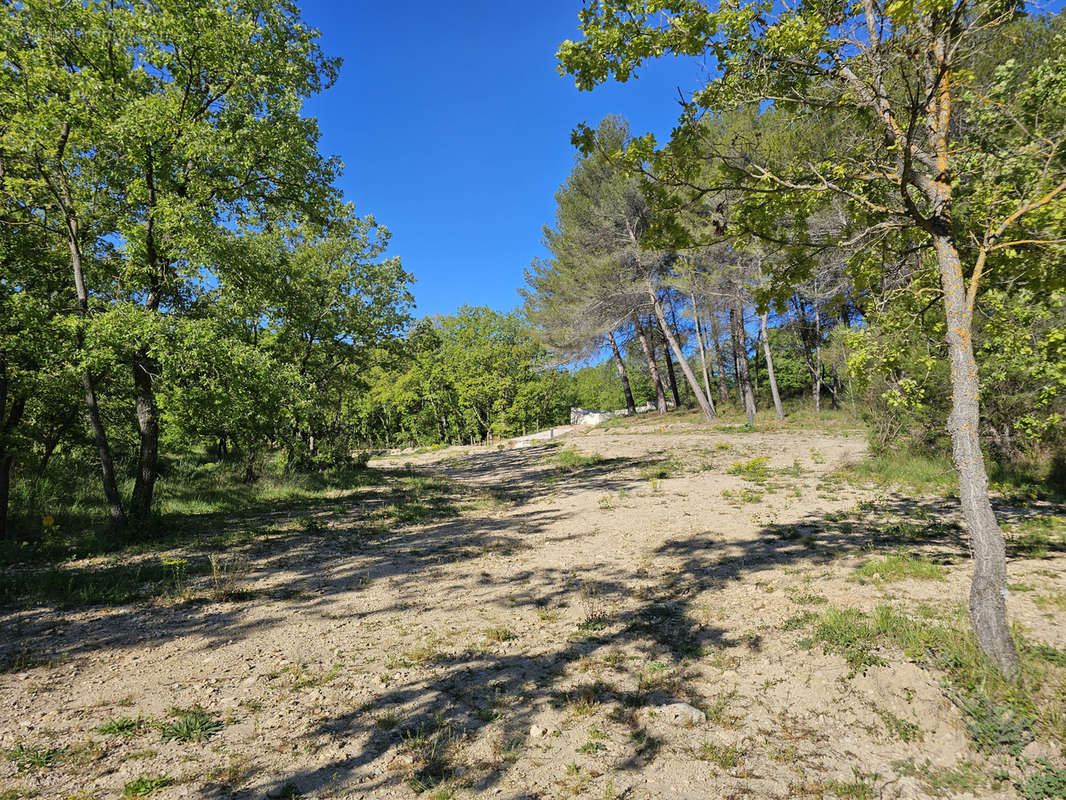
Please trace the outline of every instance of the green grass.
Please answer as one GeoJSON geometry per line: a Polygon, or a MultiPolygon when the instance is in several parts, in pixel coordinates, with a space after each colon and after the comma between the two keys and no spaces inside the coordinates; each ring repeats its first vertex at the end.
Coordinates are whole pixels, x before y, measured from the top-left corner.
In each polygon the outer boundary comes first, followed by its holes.
{"type": "Polygon", "coordinates": [[[840,475],[861,482],[870,482],[881,485],[901,486],[915,491],[948,494],[957,490],[957,478],[949,456],[932,457],[903,451],[893,451],[876,456],[843,468],[840,475]]]}
{"type": "Polygon", "coordinates": [[[901,549],[894,552],[866,562],[855,569],[852,579],[862,582],[866,580],[874,580],[882,582],[891,582],[907,579],[942,580],[946,577],[944,567],[921,556],[916,556],[905,550],[901,549]]]}
{"type": "Polygon", "coordinates": [[[594,453],[586,455],[578,452],[572,448],[567,447],[551,455],[549,461],[555,469],[564,474],[574,473],[582,469],[602,463],[605,459],[600,454],[594,453]]]}

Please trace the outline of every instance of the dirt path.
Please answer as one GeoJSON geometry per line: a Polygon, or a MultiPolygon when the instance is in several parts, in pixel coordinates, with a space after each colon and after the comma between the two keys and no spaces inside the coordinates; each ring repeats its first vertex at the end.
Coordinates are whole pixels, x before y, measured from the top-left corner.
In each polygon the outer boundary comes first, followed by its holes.
{"type": "MultiPolygon", "coordinates": [[[[370,498],[321,515],[317,537],[290,537],[247,551],[251,567],[237,602],[172,603],[59,613],[45,609],[9,613],[2,619],[8,647],[54,662],[0,674],[0,748],[55,750],[52,765],[0,762],[0,788],[47,797],[114,797],[139,776],[166,775],[172,782],[151,797],[313,797],[408,798],[427,788],[430,797],[595,798],[1015,796],[1010,783],[988,783],[989,759],[968,744],[962,717],[933,674],[896,652],[877,650],[879,663],[855,672],[841,656],[809,643],[805,617],[834,606],[870,611],[880,603],[949,608],[965,600],[968,568],[952,505],[850,487],[832,473],[864,452],[861,435],[720,433],[646,424],[632,428],[596,429],[569,439],[567,457],[551,444],[512,450],[465,448],[380,459],[371,465],[446,477],[453,487],[445,508],[428,505],[424,520],[401,525],[384,514],[385,532],[366,536],[361,522],[377,512],[370,498]],[[932,532],[919,543],[925,556],[943,566],[944,579],[855,580],[857,568],[894,546],[878,531],[917,518],[932,532]],[[171,709],[200,706],[224,725],[203,742],[164,741],[157,726],[135,724],[126,737],[99,733],[97,727],[120,718],[166,721],[171,709]],[[699,708],[707,717],[688,724],[660,709],[681,700],[699,708]]],[[[1039,640],[1062,649],[1066,631],[1036,598],[1062,596],[1064,556],[1013,563],[1011,576],[1036,590],[1011,595],[1011,615],[1039,640]]],[[[1034,742],[1029,755],[1062,758],[1044,743],[1034,742]]]]}

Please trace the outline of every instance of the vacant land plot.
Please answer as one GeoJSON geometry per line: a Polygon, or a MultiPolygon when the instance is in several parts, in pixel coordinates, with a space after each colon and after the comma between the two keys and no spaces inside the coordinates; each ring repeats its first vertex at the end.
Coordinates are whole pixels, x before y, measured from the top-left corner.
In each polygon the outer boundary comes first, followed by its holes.
{"type": "Polygon", "coordinates": [[[179,547],[8,569],[4,576],[0,688],[0,797],[322,797],[685,798],[1066,797],[1066,625],[1066,522],[1059,506],[1001,502],[998,510],[1011,539],[1009,606],[1027,667],[1023,686],[1004,686],[981,664],[967,631],[968,552],[956,501],[856,481],[845,467],[865,457],[861,432],[721,430],[675,419],[647,418],[518,449],[459,448],[377,459],[363,481],[300,504],[211,519],[219,537],[179,547]]]}

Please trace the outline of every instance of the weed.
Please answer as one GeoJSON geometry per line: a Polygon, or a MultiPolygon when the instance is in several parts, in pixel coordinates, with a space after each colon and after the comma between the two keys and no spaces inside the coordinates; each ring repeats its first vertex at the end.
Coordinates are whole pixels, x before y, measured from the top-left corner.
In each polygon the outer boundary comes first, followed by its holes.
{"type": "Polygon", "coordinates": [[[248,560],[240,556],[230,556],[210,555],[209,560],[211,572],[212,595],[215,602],[248,600],[253,595],[244,586],[244,582],[250,569],[248,560]]]}
{"type": "Polygon", "coordinates": [[[508,628],[504,627],[495,627],[486,629],[485,636],[488,641],[501,643],[514,640],[518,637],[508,628]]]}
{"type": "Polygon", "coordinates": [[[306,669],[300,665],[289,665],[282,671],[290,673],[293,691],[326,685],[338,676],[343,668],[342,664],[336,663],[327,670],[320,672],[316,672],[306,669]]]}
{"type": "Polygon", "coordinates": [[[735,744],[726,745],[704,740],[697,755],[702,759],[710,761],[722,769],[729,770],[741,765],[743,753],[735,744]]]}
{"type": "Polygon", "coordinates": [[[219,731],[224,725],[213,715],[198,705],[187,708],[172,708],[168,714],[174,719],[161,725],[162,737],[164,741],[175,740],[185,742],[203,742],[219,731]]]}
{"type": "Polygon", "coordinates": [[[815,630],[815,639],[821,642],[825,651],[843,656],[853,671],[862,671],[871,666],[885,664],[884,660],[872,651],[876,643],[877,631],[865,615],[853,609],[829,609],[821,617],[815,630]]]}
{"type": "Polygon", "coordinates": [[[123,787],[122,796],[126,798],[137,798],[146,797],[152,794],[156,791],[172,785],[173,781],[167,775],[163,774],[152,776],[143,774],[136,779],[126,783],[123,787]]]}
{"type": "Polygon", "coordinates": [[[950,796],[967,792],[974,793],[981,783],[980,773],[972,762],[964,762],[953,767],[937,767],[927,760],[922,765],[917,765],[911,760],[893,762],[892,766],[900,775],[917,778],[928,793],[936,797],[950,796]]]}
{"type": "Polygon", "coordinates": [[[968,732],[978,749],[987,752],[1005,751],[1016,757],[1020,755],[1025,746],[1034,739],[1033,730],[1034,718],[1007,704],[995,702],[983,694],[977,693],[968,698],[960,699],[959,706],[966,716],[966,723],[968,732]]]}
{"type": "Polygon", "coordinates": [[[791,617],[785,620],[781,625],[781,630],[788,631],[803,629],[807,628],[812,622],[818,619],[818,615],[811,611],[806,611],[802,613],[791,617]]]}
{"type": "Polygon", "coordinates": [[[915,742],[922,741],[923,734],[919,725],[901,718],[886,709],[874,709],[890,735],[903,742],[915,742]]]}
{"type": "Polygon", "coordinates": [[[399,721],[399,715],[395,712],[387,712],[387,713],[376,719],[374,724],[376,728],[382,731],[390,731],[398,727],[399,721]]]}
{"type": "Polygon", "coordinates": [[[51,766],[64,752],[60,749],[56,749],[33,745],[26,745],[20,742],[14,748],[4,751],[5,758],[9,761],[14,762],[19,772],[31,772],[51,766]]]}
{"type": "Polygon", "coordinates": [[[95,732],[106,735],[129,737],[140,733],[148,727],[149,722],[141,717],[134,718],[126,717],[111,720],[100,725],[95,728],[95,732]]]}
{"type": "Polygon", "coordinates": [[[1041,759],[1037,762],[1043,767],[1040,771],[1032,773],[1014,785],[1025,800],[1055,800],[1066,797],[1066,769],[1056,768],[1046,760],[1041,759]]]}
{"type": "Polygon", "coordinates": [[[853,770],[853,778],[849,781],[840,781],[834,780],[826,782],[826,789],[841,798],[848,800],[870,800],[877,795],[873,783],[881,776],[871,773],[862,773],[857,770],[853,770]]]}
{"type": "Polygon", "coordinates": [[[727,471],[730,474],[740,476],[746,480],[761,483],[765,482],[770,476],[771,472],[768,463],[768,457],[757,457],[745,462],[737,462],[730,466],[727,471]]]}

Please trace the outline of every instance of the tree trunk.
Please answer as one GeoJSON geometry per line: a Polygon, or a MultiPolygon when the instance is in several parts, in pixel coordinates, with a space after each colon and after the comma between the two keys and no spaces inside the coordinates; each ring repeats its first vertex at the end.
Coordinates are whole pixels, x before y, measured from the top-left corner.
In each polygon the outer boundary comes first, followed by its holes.
{"type": "Polygon", "coordinates": [[[958,253],[949,235],[933,235],[945,305],[952,388],[952,408],[948,420],[948,428],[952,441],[953,462],[959,478],[961,505],[970,535],[974,562],[974,571],[969,600],[969,612],[978,645],[1008,679],[1016,677],[1020,669],[1019,658],[1008,627],[1006,609],[1006,557],[1004,541],[990,503],[986,469],[978,438],[979,425],[978,374],[972,346],[972,310],[967,301],[958,253]]]}
{"type": "Polygon", "coordinates": [[[627,411],[631,415],[636,414],[636,408],[624,361],[622,357],[615,338],[613,332],[608,332],[607,336],[612,349],[613,356],[623,389],[627,411]]]}
{"type": "Polygon", "coordinates": [[[742,400],[742,407],[747,413],[749,425],[753,425],[756,411],[755,400],[750,378],[743,325],[743,310],[738,296],[734,296],[734,307],[730,309],[730,320],[734,351],[737,365],[738,385],[742,400]]]}
{"type": "Polygon", "coordinates": [[[698,382],[681,350],[680,346],[676,338],[665,323],[662,306],[653,289],[649,288],[649,294],[651,298],[655,314],[662,328],[669,346],[673,350],[679,364],[689,384],[704,415],[709,419],[713,419],[715,415],[713,407],[700,389],[698,382]]]}
{"type": "Polygon", "coordinates": [[[133,373],[136,392],[136,409],[140,439],[140,446],[137,471],[130,506],[131,516],[137,520],[145,520],[150,516],[155,484],[158,474],[158,453],[159,431],[158,416],[154,393],[152,371],[153,363],[144,349],[134,356],[133,373]]]}
{"type": "Polygon", "coordinates": [[[718,373],[718,387],[720,402],[723,406],[729,403],[729,394],[727,378],[727,363],[724,349],[721,345],[721,337],[717,322],[713,314],[711,317],[711,337],[714,353],[719,364],[718,373]]]}
{"type": "Polygon", "coordinates": [[[8,383],[6,377],[0,385],[0,413],[6,414],[0,434],[0,541],[6,541],[10,534],[8,523],[11,469],[13,464],[13,455],[9,449],[8,443],[12,434],[22,417],[25,409],[26,397],[18,397],[13,400],[10,411],[6,411],[8,383]]]}
{"type": "Polygon", "coordinates": [[[768,340],[767,321],[768,313],[763,313],[760,317],[761,334],[762,338],[764,354],[767,367],[767,375],[770,386],[773,401],[775,409],[776,418],[780,420],[784,418],[783,409],[775,376],[772,356],[770,346],[768,340]]]}
{"type": "Polygon", "coordinates": [[[821,334],[820,319],[820,313],[816,303],[813,308],[815,321],[814,330],[814,364],[812,376],[812,392],[815,412],[820,414],[820,404],[822,384],[821,334]]]}
{"type": "Polygon", "coordinates": [[[639,319],[639,315],[633,315],[634,327],[641,345],[656,391],[656,406],[659,414],[665,414],[667,409],[664,389],[654,357],[646,336],[644,328],[639,319]]]}
{"type": "MultiPolygon", "coordinates": [[[[127,522],[117,484],[109,441],[100,415],[94,380],[86,370],[81,376],[86,399],[86,407],[100,460],[103,489],[113,526],[124,528],[127,522]]],[[[79,221],[73,210],[73,200],[65,174],[61,170],[60,181],[63,192],[63,206],[65,230],[74,278],[79,316],[85,319],[89,313],[87,288],[85,283],[80,248],[80,236],[79,221]]],[[[82,350],[84,346],[83,332],[79,329],[75,337],[78,350],[82,350]]],[[[64,148],[69,127],[64,123],[63,141],[59,152],[64,148]]]]}
{"type": "MultiPolygon", "coordinates": [[[[669,386],[675,409],[679,409],[681,404],[674,366],[670,353],[670,347],[664,343],[663,354],[666,367],[669,386]]],[[[666,336],[665,321],[660,322],[664,335],[664,340],[666,336]]]]}
{"type": "Polygon", "coordinates": [[[706,398],[714,411],[713,405],[712,394],[710,387],[710,379],[705,345],[699,310],[696,304],[694,296],[691,296],[691,300],[696,329],[697,339],[699,347],[704,390],[706,398]]]}
{"type": "Polygon", "coordinates": [[[86,399],[87,412],[94,435],[101,467],[103,489],[113,526],[125,528],[127,521],[120,494],[117,487],[117,481],[110,446],[100,414],[94,382],[87,372],[82,376],[86,399]]]}

